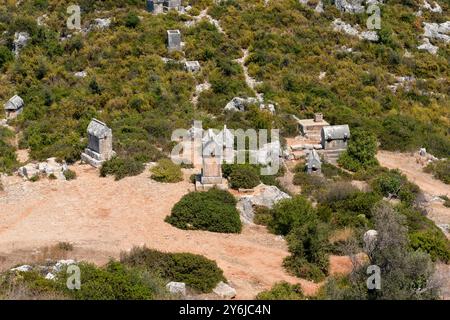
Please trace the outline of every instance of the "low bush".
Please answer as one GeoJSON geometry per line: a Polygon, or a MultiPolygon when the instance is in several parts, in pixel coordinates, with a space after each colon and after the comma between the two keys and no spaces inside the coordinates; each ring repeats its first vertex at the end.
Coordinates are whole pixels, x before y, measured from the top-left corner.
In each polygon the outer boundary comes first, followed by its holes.
{"type": "Polygon", "coordinates": [[[329,163],[322,163],[321,170],[322,174],[327,178],[330,179],[334,179],[351,180],[352,176],[352,175],[338,167],[335,166],[329,163]]]}
{"type": "Polygon", "coordinates": [[[128,253],[121,253],[121,262],[130,267],[139,267],[150,271],[155,272],[168,281],[174,281],[183,282],[193,289],[203,292],[211,292],[214,287],[221,281],[225,281],[222,270],[215,264],[217,263],[202,256],[188,253],[165,253],[143,247],[144,248],[135,247],[128,253]]]}
{"type": "Polygon", "coordinates": [[[293,179],[293,184],[301,186],[302,194],[309,195],[311,195],[325,188],[326,179],[320,176],[308,174],[304,172],[296,172],[293,179]]]}
{"type": "Polygon", "coordinates": [[[420,231],[410,234],[410,243],[411,247],[415,250],[421,250],[427,252],[430,256],[433,261],[440,260],[446,263],[450,262],[450,244],[448,239],[442,234],[429,230],[424,231],[420,231]]]}
{"type": "Polygon", "coordinates": [[[100,176],[105,177],[108,175],[115,175],[115,180],[119,180],[124,178],[128,176],[134,176],[138,175],[144,171],[144,165],[140,162],[133,159],[114,158],[105,162],[104,162],[100,170],[100,176]]]}
{"type": "Polygon", "coordinates": [[[205,230],[214,232],[231,233],[240,233],[242,226],[239,213],[236,208],[236,201],[233,195],[226,191],[214,188],[206,192],[192,192],[186,195],[172,208],[171,215],[167,217],[165,221],[181,229],[205,230]]]}
{"type": "Polygon", "coordinates": [[[346,151],[342,153],[337,162],[346,169],[356,172],[362,169],[366,169],[370,167],[377,166],[378,162],[375,156],[377,149],[377,142],[375,136],[371,134],[366,131],[354,130],[346,151]]]}
{"type": "Polygon", "coordinates": [[[183,174],[180,167],[168,159],[161,159],[156,166],[151,169],[152,174],[151,177],[154,181],[169,183],[174,183],[179,182],[183,180],[183,174]]]}
{"type": "Polygon", "coordinates": [[[390,170],[375,177],[370,183],[374,191],[386,197],[390,198],[394,197],[399,199],[410,205],[414,202],[416,198],[420,191],[418,186],[408,181],[405,175],[404,175],[398,170],[390,170]]]}
{"type": "Polygon", "coordinates": [[[288,271],[297,276],[315,281],[321,281],[328,273],[329,262],[328,253],[329,247],[328,234],[328,230],[325,224],[319,223],[316,221],[311,221],[304,224],[296,226],[289,234],[286,238],[291,255],[284,260],[284,265],[288,271]]]}
{"type": "Polygon", "coordinates": [[[256,169],[250,166],[244,165],[236,165],[232,170],[229,177],[230,184],[231,188],[236,189],[242,188],[246,189],[250,189],[256,187],[260,183],[260,179],[256,169]]]}
{"type": "Polygon", "coordinates": [[[274,284],[272,288],[269,290],[261,292],[256,296],[256,300],[304,300],[305,298],[301,287],[298,283],[293,285],[286,282],[279,282],[274,284]]]}
{"type": "Polygon", "coordinates": [[[428,164],[424,169],[425,172],[433,174],[435,178],[440,180],[447,184],[450,184],[450,160],[448,159],[444,159],[446,160],[442,160],[434,161],[428,164]]]}
{"type": "Polygon", "coordinates": [[[316,213],[310,202],[302,196],[297,195],[291,199],[284,199],[275,204],[272,211],[272,220],[269,224],[269,228],[274,234],[287,235],[295,226],[303,225],[312,220],[315,220],[317,217],[316,213]]]}
{"type": "Polygon", "coordinates": [[[340,181],[342,182],[337,182],[331,183],[327,185],[325,190],[317,196],[319,202],[324,203],[331,203],[336,201],[345,200],[353,195],[358,192],[358,189],[350,183],[340,181]]]}
{"type": "Polygon", "coordinates": [[[254,223],[260,225],[268,226],[271,222],[273,218],[272,215],[271,211],[268,207],[262,206],[255,206],[254,209],[255,216],[254,217],[254,223]]]}
{"type": "Polygon", "coordinates": [[[151,287],[142,275],[142,272],[136,269],[129,268],[120,263],[112,260],[105,268],[99,268],[92,264],[86,263],[82,263],[78,264],[82,278],[82,284],[79,290],[69,290],[66,284],[68,275],[63,271],[59,274],[57,282],[61,291],[65,292],[69,296],[74,299],[81,300],[148,300],[154,298],[154,292],[151,287]]]}
{"type": "Polygon", "coordinates": [[[65,180],[72,180],[76,179],[77,176],[75,171],[69,169],[65,171],[64,170],[64,174],[63,172],[65,178],[67,179],[65,180]]]}

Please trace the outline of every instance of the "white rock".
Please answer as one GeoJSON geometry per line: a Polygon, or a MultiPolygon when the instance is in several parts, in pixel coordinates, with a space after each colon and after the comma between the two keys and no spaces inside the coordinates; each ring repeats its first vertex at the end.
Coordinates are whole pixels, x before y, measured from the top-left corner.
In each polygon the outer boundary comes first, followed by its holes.
{"type": "Polygon", "coordinates": [[[54,274],[50,272],[45,276],[45,279],[52,280],[54,280],[56,278],[55,274],[54,274]]]}
{"type": "Polygon", "coordinates": [[[30,38],[30,35],[26,32],[16,32],[14,36],[14,43],[13,41],[14,46],[14,50],[13,50],[16,56],[19,55],[21,49],[25,47],[27,44],[30,38]]]}
{"type": "Polygon", "coordinates": [[[186,294],[186,284],[181,282],[169,282],[166,286],[167,289],[170,293],[175,294],[179,294],[183,296],[187,295],[186,294]]]}
{"type": "Polygon", "coordinates": [[[245,108],[249,105],[253,104],[257,104],[258,100],[255,98],[250,97],[248,98],[235,97],[225,106],[224,110],[229,111],[245,111],[245,108]]]}
{"type": "Polygon", "coordinates": [[[76,264],[76,261],[71,259],[67,259],[69,260],[61,260],[57,261],[57,262],[53,267],[53,271],[56,273],[60,272],[65,266],[76,264]]]}
{"type": "Polygon", "coordinates": [[[94,27],[98,29],[102,29],[109,28],[111,24],[111,19],[109,18],[98,18],[93,21],[95,22],[94,27]]]}
{"type": "Polygon", "coordinates": [[[376,31],[364,31],[359,34],[359,37],[362,39],[375,42],[379,40],[379,39],[378,35],[376,31]]]}
{"type": "Polygon", "coordinates": [[[363,238],[366,252],[371,252],[375,247],[377,239],[378,233],[376,230],[369,230],[364,234],[363,238]]]}
{"type": "Polygon", "coordinates": [[[437,226],[445,233],[447,234],[450,233],[450,225],[448,224],[438,224],[437,226]]]}
{"type": "Polygon", "coordinates": [[[228,299],[233,299],[236,295],[236,290],[227,284],[221,281],[213,290],[214,293],[223,298],[228,299]]]}
{"type": "Polygon", "coordinates": [[[319,1],[317,5],[314,10],[314,11],[318,13],[322,13],[324,12],[323,3],[322,1],[319,1]]]}
{"type": "Polygon", "coordinates": [[[442,9],[440,5],[436,2],[434,2],[434,6],[433,6],[425,0],[424,0],[424,4],[420,7],[434,13],[442,13],[442,9]]]}
{"type": "Polygon", "coordinates": [[[335,0],[335,5],[338,10],[342,12],[357,13],[363,13],[365,10],[363,3],[365,1],[361,0],[335,0]]]}
{"type": "Polygon", "coordinates": [[[241,219],[243,223],[252,224],[254,217],[254,213],[253,206],[264,206],[272,209],[275,204],[282,200],[292,198],[287,193],[283,192],[275,186],[268,186],[261,184],[255,188],[255,194],[247,196],[240,198],[237,204],[237,208],[240,213],[241,219]]]}
{"type": "Polygon", "coordinates": [[[423,43],[417,47],[417,49],[422,50],[428,51],[430,53],[434,55],[437,54],[438,49],[439,49],[438,47],[431,44],[428,38],[424,38],[423,41],[423,43]]]}
{"type": "Polygon", "coordinates": [[[27,272],[31,271],[33,268],[32,266],[28,265],[24,265],[14,268],[10,269],[10,271],[27,272]]]}
{"type": "Polygon", "coordinates": [[[351,26],[351,25],[344,22],[339,18],[338,18],[333,21],[333,30],[339,32],[343,32],[352,36],[357,36],[359,35],[359,31],[351,26]]]}
{"type": "Polygon", "coordinates": [[[87,72],[85,71],[81,71],[79,72],[75,72],[74,75],[75,77],[80,78],[85,78],[87,76],[87,72]]]}
{"type": "Polygon", "coordinates": [[[424,32],[423,36],[430,39],[440,40],[445,42],[446,43],[450,43],[450,35],[449,37],[450,29],[450,21],[445,22],[440,24],[436,23],[428,23],[424,22],[424,32]]]}

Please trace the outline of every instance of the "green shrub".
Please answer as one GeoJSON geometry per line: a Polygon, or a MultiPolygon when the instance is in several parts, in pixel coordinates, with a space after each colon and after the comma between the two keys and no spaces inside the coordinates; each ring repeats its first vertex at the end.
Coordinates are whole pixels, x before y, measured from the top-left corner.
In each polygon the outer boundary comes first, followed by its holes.
{"type": "Polygon", "coordinates": [[[229,178],[231,188],[236,189],[242,188],[246,189],[250,189],[256,187],[260,183],[260,179],[258,174],[255,169],[249,166],[244,165],[240,165],[233,168],[229,178]]]}
{"type": "Polygon", "coordinates": [[[410,244],[413,249],[417,250],[419,249],[423,251],[428,253],[433,261],[440,260],[446,263],[450,262],[450,245],[449,241],[443,234],[429,230],[425,231],[420,231],[410,234],[410,244]]]}
{"type": "Polygon", "coordinates": [[[254,209],[254,215],[255,213],[254,219],[254,223],[260,225],[268,226],[271,222],[273,218],[272,217],[272,213],[270,209],[264,206],[255,206],[254,209]]]}
{"type": "Polygon", "coordinates": [[[444,195],[440,196],[440,198],[444,200],[444,206],[446,207],[450,207],[450,198],[448,196],[444,195]]]}
{"type": "Polygon", "coordinates": [[[64,176],[66,179],[67,180],[72,180],[76,179],[77,176],[75,171],[69,169],[63,172],[64,176]]]}
{"type": "Polygon", "coordinates": [[[316,193],[325,188],[326,179],[318,175],[314,175],[308,174],[305,172],[296,172],[293,179],[293,184],[301,186],[301,188],[302,194],[309,195],[316,193]]]}
{"type": "Polygon", "coordinates": [[[345,152],[341,154],[337,162],[346,169],[353,171],[357,171],[378,165],[378,161],[375,157],[377,150],[377,142],[375,136],[371,134],[366,131],[356,130],[352,130],[352,136],[348,144],[348,148],[345,152]]]}
{"type": "Polygon", "coordinates": [[[108,175],[115,175],[115,180],[119,180],[124,178],[128,176],[134,176],[138,175],[144,171],[144,166],[141,162],[131,159],[114,158],[105,162],[104,162],[100,170],[100,176],[105,177],[108,175]]]}
{"type": "Polygon", "coordinates": [[[269,228],[274,234],[287,235],[294,227],[305,224],[317,218],[315,211],[310,202],[302,196],[297,195],[291,199],[284,199],[275,204],[272,211],[272,216],[273,218],[269,225],[269,228]]]}
{"type": "Polygon", "coordinates": [[[424,171],[428,173],[432,173],[434,177],[442,181],[447,184],[450,184],[450,162],[449,158],[444,160],[440,160],[431,162],[424,168],[424,171]]]}
{"type": "Polygon", "coordinates": [[[135,28],[139,25],[140,21],[140,20],[136,13],[132,12],[129,12],[125,19],[125,26],[129,28],[135,28]]]}
{"type": "Polygon", "coordinates": [[[236,208],[236,201],[230,193],[226,191],[214,188],[206,192],[192,192],[186,195],[172,208],[171,215],[167,217],[165,221],[179,228],[184,229],[205,230],[214,232],[233,233],[240,233],[242,226],[239,213],[236,208]]]}
{"type": "Polygon", "coordinates": [[[321,171],[324,176],[329,179],[333,179],[338,178],[344,180],[350,180],[352,179],[352,175],[345,171],[329,163],[322,163],[321,167],[321,171]]]}
{"type": "Polygon", "coordinates": [[[290,272],[299,277],[317,281],[321,281],[327,275],[329,264],[328,252],[329,248],[328,235],[328,230],[326,226],[316,221],[310,221],[302,225],[298,225],[293,229],[291,231],[286,238],[291,255],[284,260],[284,265],[290,272]]]}
{"type": "Polygon", "coordinates": [[[337,201],[344,200],[350,197],[354,194],[358,192],[358,189],[349,182],[335,182],[326,186],[325,190],[317,196],[319,202],[324,203],[331,203],[337,201]]]}
{"type": "Polygon", "coordinates": [[[121,253],[121,262],[130,267],[139,267],[156,273],[168,281],[173,281],[184,282],[190,287],[201,292],[211,292],[214,287],[221,281],[226,281],[221,270],[214,261],[208,259],[202,256],[188,253],[165,253],[155,250],[144,248],[134,247],[129,253],[121,253]]]}
{"type": "Polygon", "coordinates": [[[301,286],[298,284],[293,285],[286,282],[279,282],[274,284],[272,288],[269,290],[261,292],[256,296],[256,300],[304,300],[305,298],[301,286]]]}
{"type": "Polygon", "coordinates": [[[168,159],[161,159],[155,167],[151,168],[152,175],[151,176],[152,179],[159,182],[172,183],[179,182],[183,180],[183,174],[180,167],[168,159]]]}
{"type": "Polygon", "coordinates": [[[373,189],[380,194],[386,197],[393,197],[398,198],[408,204],[412,204],[415,200],[420,190],[418,186],[408,181],[405,175],[403,175],[400,171],[396,169],[381,174],[377,176],[370,182],[373,189]]]}
{"type": "Polygon", "coordinates": [[[77,300],[146,300],[155,298],[151,288],[142,276],[142,273],[138,270],[129,268],[118,262],[112,261],[104,268],[100,268],[88,263],[81,263],[77,265],[80,267],[81,279],[81,285],[80,290],[69,290],[66,286],[66,280],[68,276],[64,270],[58,275],[58,282],[61,289],[68,295],[77,300]]]}

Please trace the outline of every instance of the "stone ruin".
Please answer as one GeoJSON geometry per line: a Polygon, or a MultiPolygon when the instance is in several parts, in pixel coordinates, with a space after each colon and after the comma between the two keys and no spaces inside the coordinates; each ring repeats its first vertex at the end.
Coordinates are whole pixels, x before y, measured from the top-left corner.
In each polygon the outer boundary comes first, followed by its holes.
{"type": "Polygon", "coordinates": [[[216,140],[211,139],[211,140],[203,144],[202,157],[202,169],[201,174],[199,178],[196,182],[196,190],[208,190],[214,187],[222,189],[227,189],[226,179],[223,178],[222,173],[222,150],[223,146],[215,141],[216,140]]]}
{"type": "Polygon", "coordinates": [[[168,50],[171,51],[181,51],[182,47],[181,42],[181,34],[180,30],[169,30],[167,31],[168,43],[168,50]]]}
{"type": "Polygon", "coordinates": [[[308,154],[307,158],[306,169],[308,174],[320,174],[321,172],[321,165],[322,163],[320,157],[318,153],[315,149],[312,149],[308,154]]]}
{"type": "Polygon", "coordinates": [[[322,127],[329,126],[328,122],[324,120],[322,113],[315,113],[313,119],[299,119],[294,116],[294,119],[297,121],[299,133],[303,136],[318,143],[320,140],[322,127]]]}
{"type": "Polygon", "coordinates": [[[157,14],[169,11],[170,10],[176,10],[181,12],[185,11],[183,6],[182,5],[181,0],[147,0],[146,3],[146,7],[148,12],[152,13],[157,14]]]}
{"type": "Polygon", "coordinates": [[[87,130],[88,134],[88,139],[89,143],[85,151],[81,156],[82,163],[87,163],[97,168],[101,166],[105,161],[109,160],[117,154],[112,150],[112,130],[104,123],[94,118],[90,123],[87,130]]]}
{"type": "Polygon", "coordinates": [[[64,162],[60,163],[54,158],[48,158],[46,161],[38,163],[29,163],[19,168],[18,171],[19,176],[23,177],[23,178],[28,180],[44,175],[48,177],[52,175],[56,178],[60,180],[66,180],[65,175],[64,177],[64,172],[68,170],[67,164],[64,162]]]}
{"type": "Polygon", "coordinates": [[[348,142],[350,138],[350,130],[348,125],[336,125],[334,126],[327,126],[322,128],[321,133],[321,143],[323,151],[322,152],[326,161],[331,163],[336,164],[340,154],[346,150],[348,145],[348,142]]]}
{"type": "Polygon", "coordinates": [[[189,72],[196,72],[200,71],[201,67],[200,68],[200,63],[197,61],[186,61],[185,64],[185,70],[189,72]]]}
{"type": "Polygon", "coordinates": [[[23,99],[17,95],[15,95],[10,99],[4,105],[6,116],[7,119],[11,119],[15,118],[23,111],[24,103],[23,99]]]}
{"type": "Polygon", "coordinates": [[[246,195],[240,198],[237,204],[237,208],[240,213],[240,217],[242,222],[248,224],[252,224],[254,219],[255,214],[254,209],[255,206],[264,206],[270,209],[277,203],[282,200],[292,198],[288,194],[282,191],[275,186],[269,186],[262,184],[254,188],[252,195],[246,195]]]}

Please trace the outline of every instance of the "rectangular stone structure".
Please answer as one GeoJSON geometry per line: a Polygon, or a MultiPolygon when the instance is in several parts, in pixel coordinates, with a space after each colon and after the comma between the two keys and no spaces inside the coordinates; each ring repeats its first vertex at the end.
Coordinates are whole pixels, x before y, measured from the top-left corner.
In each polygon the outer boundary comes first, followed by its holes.
{"type": "Polygon", "coordinates": [[[167,31],[168,43],[168,50],[171,51],[181,51],[181,32],[178,30],[169,30],[167,31]]]}
{"type": "Polygon", "coordinates": [[[23,99],[19,96],[15,95],[7,101],[4,105],[6,116],[7,119],[11,119],[15,118],[23,111],[24,103],[23,99]]]}
{"type": "Polygon", "coordinates": [[[104,123],[94,118],[90,123],[87,130],[88,136],[88,146],[85,151],[81,156],[82,162],[88,163],[95,167],[100,167],[105,161],[109,160],[117,154],[112,150],[112,130],[104,123]]]}

